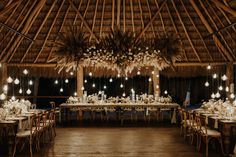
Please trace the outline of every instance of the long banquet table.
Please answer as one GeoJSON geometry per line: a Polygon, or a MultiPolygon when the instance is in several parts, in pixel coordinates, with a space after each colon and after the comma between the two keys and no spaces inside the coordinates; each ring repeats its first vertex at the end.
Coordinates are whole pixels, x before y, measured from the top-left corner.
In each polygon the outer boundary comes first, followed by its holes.
{"type": "Polygon", "coordinates": [[[176,103],[161,103],[157,102],[153,103],[102,103],[98,102],[100,103],[62,103],[60,106],[60,110],[63,117],[65,116],[66,119],[68,119],[68,114],[67,109],[73,109],[78,111],[78,113],[80,116],[80,117],[84,116],[82,114],[83,109],[90,109],[91,111],[96,108],[104,109],[104,110],[108,108],[113,108],[117,109],[118,108],[122,109],[129,108],[144,108],[146,111],[147,114],[149,109],[154,109],[158,110],[163,109],[170,109],[173,111],[171,121],[171,123],[176,123],[176,109],[180,106],[176,103]]]}

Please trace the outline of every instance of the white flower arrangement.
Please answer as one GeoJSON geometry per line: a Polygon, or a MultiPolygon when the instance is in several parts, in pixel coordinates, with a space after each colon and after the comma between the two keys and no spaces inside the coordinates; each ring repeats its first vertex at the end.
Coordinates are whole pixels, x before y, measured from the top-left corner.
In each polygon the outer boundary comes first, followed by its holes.
{"type": "Polygon", "coordinates": [[[6,109],[0,108],[0,120],[4,120],[6,118],[7,112],[4,110],[6,109]]]}
{"type": "Polygon", "coordinates": [[[66,102],[69,103],[78,103],[79,102],[78,97],[74,97],[70,96],[67,100],[66,102]]]}
{"type": "Polygon", "coordinates": [[[12,101],[13,100],[7,101],[3,104],[3,108],[9,111],[10,113],[15,114],[25,113],[28,112],[31,105],[31,102],[27,100],[22,99],[20,100],[16,99],[18,100],[12,101]]]}

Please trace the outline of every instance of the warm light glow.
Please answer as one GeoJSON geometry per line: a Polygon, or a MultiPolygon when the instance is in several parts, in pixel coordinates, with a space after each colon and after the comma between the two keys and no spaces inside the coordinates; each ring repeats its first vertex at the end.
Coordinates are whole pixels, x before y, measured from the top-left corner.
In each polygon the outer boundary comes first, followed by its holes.
{"type": "Polygon", "coordinates": [[[92,72],[89,72],[89,76],[91,77],[92,76],[92,72]]]}
{"type": "Polygon", "coordinates": [[[159,74],[157,74],[156,77],[159,78],[159,74]]]}
{"type": "Polygon", "coordinates": [[[73,74],[74,76],[74,72],[70,72],[71,77],[73,74]]]}
{"type": "Polygon", "coordinates": [[[87,83],[87,79],[86,80],[85,78],[84,83],[87,83]]]}
{"type": "Polygon", "coordinates": [[[166,91],[165,89],[164,94],[168,94],[167,89],[166,91]]]}
{"type": "Polygon", "coordinates": [[[94,89],[96,85],[95,84],[94,82],[92,85],[92,86],[94,89]]]}
{"type": "Polygon", "coordinates": [[[14,81],[14,84],[18,85],[20,82],[18,78],[17,77],[14,81]]]}
{"type": "Polygon", "coordinates": [[[152,74],[154,74],[154,71],[152,71],[152,74]]]}
{"type": "Polygon", "coordinates": [[[20,87],[19,92],[20,95],[21,93],[22,95],[23,91],[20,87]]]}
{"type": "Polygon", "coordinates": [[[221,86],[220,85],[218,89],[221,91],[223,90],[223,87],[221,86]]]}
{"type": "Polygon", "coordinates": [[[105,85],[102,87],[105,89],[108,87],[105,85]]]}
{"type": "Polygon", "coordinates": [[[33,81],[31,79],[29,82],[29,85],[33,85],[33,81]]]}
{"type": "Polygon", "coordinates": [[[159,85],[156,85],[157,90],[159,87],[159,85]]]}
{"type": "Polygon", "coordinates": [[[64,91],[63,88],[60,88],[60,92],[63,92],[64,91]]]}
{"type": "Polygon", "coordinates": [[[220,96],[219,90],[215,95],[216,98],[220,98],[221,94],[220,96]]]}
{"type": "Polygon", "coordinates": [[[9,76],[7,79],[7,83],[12,83],[13,81],[13,79],[9,76]]]}
{"type": "Polygon", "coordinates": [[[123,84],[120,84],[120,88],[123,88],[124,87],[123,84]]]}
{"type": "Polygon", "coordinates": [[[14,95],[13,97],[12,95],[11,100],[15,101],[16,99],[14,95]]]}
{"type": "Polygon", "coordinates": [[[118,74],[117,77],[120,78],[120,74],[118,74]]]}
{"type": "Polygon", "coordinates": [[[131,92],[134,93],[135,93],[134,89],[132,87],[131,92]]]}
{"type": "Polygon", "coordinates": [[[28,95],[31,94],[31,90],[29,89],[28,88],[26,92],[28,95]]]}
{"type": "Polygon", "coordinates": [[[139,70],[137,73],[137,75],[140,75],[141,74],[139,70]]]}
{"type": "Polygon", "coordinates": [[[217,78],[217,74],[215,72],[213,75],[214,80],[215,79],[217,78]]]}
{"type": "Polygon", "coordinates": [[[153,80],[150,78],[147,80],[150,82],[153,80]]]}
{"type": "Polygon", "coordinates": [[[109,82],[113,82],[113,79],[111,78],[110,77],[109,82]]]}
{"type": "Polygon", "coordinates": [[[213,92],[211,95],[212,100],[213,99],[215,98],[215,94],[213,92]]]}
{"type": "Polygon", "coordinates": [[[58,80],[54,80],[56,81],[53,83],[58,84],[58,80]]]}
{"type": "Polygon", "coordinates": [[[74,92],[74,96],[77,96],[77,92],[74,92]]]}
{"type": "Polygon", "coordinates": [[[84,90],[85,89],[83,85],[81,88],[81,90],[84,90]]]}
{"type": "Polygon", "coordinates": [[[29,73],[27,69],[24,69],[23,72],[23,74],[27,75],[29,73]]]}
{"type": "Polygon", "coordinates": [[[65,83],[69,83],[69,80],[67,79],[65,79],[65,83]]]}
{"type": "Polygon", "coordinates": [[[209,86],[209,82],[207,80],[205,83],[206,88],[207,87],[209,86]]]}
{"type": "Polygon", "coordinates": [[[4,85],[3,87],[3,91],[6,92],[8,91],[8,85],[4,85]]]}
{"type": "Polygon", "coordinates": [[[0,96],[0,100],[5,100],[6,98],[6,96],[3,92],[0,96]]]}
{"type": "Polygon", "coordinates": [[[123,93],[122,96],[125,97],[126,95],[126,93],[123,93]]]}
{"type": "Polygon", "coordinates": [[[229,88],[228,85],[225,89],[226,92],[229,92],[229,88]]]}
{"type": "Polygon", "coordinates": [[[225,74],[220,78],[224,81],[228,80],[227,79],[227,76],[225,74]]]}
{"type": "Polygon", "coordinates": [[[233,93],[231,93],[230,96],[231,99],[234,99],[235,98],[235,94],[233,93]]]}
{"type": "Polygon", "coordinates": [[[128,77],[125,77],[125,80],[128,80],[128,77]]]}
{"type": "Polygon", "coordinates": [[[211,65],[208,65],[207,68],[209,71],[211,69],[211,65]]]}

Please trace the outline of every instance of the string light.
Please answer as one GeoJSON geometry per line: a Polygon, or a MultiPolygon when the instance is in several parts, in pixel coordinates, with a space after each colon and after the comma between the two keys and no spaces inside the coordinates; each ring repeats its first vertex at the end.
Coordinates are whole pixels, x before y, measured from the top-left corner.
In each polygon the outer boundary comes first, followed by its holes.
{"type": "Polygon", "coordinates": [[[211,95],[212,100],[213,99],[215,98],[215,94],[213,92],[211,95]]]}
{"type": "Polygon", "coordinates": [[[229,88],[228,85],[225,89],[226,92],[229,92],[229,88]]]}
{"type": "Polygon", "coordinates": [[[153,80],[150,78],[147,80],[150,82],[153,80]]]}
{"type": "Polygon", "coordinates": [[[128,77],[125,77],[125,80],[128,80],[128,77]]]}
{"type": "Polygon", "coordinates": [[[209,86],[209,82],[207,80],[205,83],[206,88],[207,87],[209,86]]]}
{"type": "Polygon", "coordinates": [[[24,69],[23,72],[24,75],[26,75],[30,72],[26,69],[24,69]]]}
{"type": "Polygon", "coordinates": [[[31,90],[29,89],[28,88],[26,92],[29,96],[31,94],[31,90]]]}
{"type": "Polygon", "coordinates": [[[137,75],[140,75],[141,74],[139,70],[137,73],[137,75]]]}
{"type": "Polygon", "coordinates": [[[87,83],[87,79],[86,80],[85,78],[84,83],[87,83]]]}
{"type": "Polygon", "coordinates": [[[6,93],[8,90],[8,85],[4,85],[3,87],[3,91],[6,93]]]}
{"type": "Polygon", "coordinates": [[[215,79],[217,78],[217,74],[215,72],[213,75],[214,80],[215,79]]]}
{"type": "Polygon", "coordinates": [[[77,92],[74,92],[74,96],[77,96],[77,92]]]}
{"type": "Polygon", "coordinates": [[[123,84],[120,84],[120,88],[123,88],[123,84]]]}
{"type": "Polygon", "coordinates": [[[19,92],[20,95],[21,93],[22,95],[23,91],[20,87],[19,92]]]}
{"type": "Polygon", "coordinates": [[[120,74],[118,74],[117,77],[120,78],[120,74]]]}
{"type": "Polygon", "coordinates": [[[29,82],[29,85],[33,85],[33,81],[31,79],[29,82]]]}
{"type": "Polygon", "coordinates": [[[165,89],[164,94],[168,94],[167,89],[166,91],[165,89]]]}
{"type": "Polygon", "coordinates": [[[15,101],[16,99],[14,95],[11,97],[11,100],[15,101]]]}
{"type": "Polygon", "coordinates": [[[81,88],[82,91],[85,89],[83,85],[81,88]]]}
{"type": "Polygon", "coordinates": [[[223,90],[223,87],[221,86],[220,85],[218,89],[221,91],[223,90]]]}
{"type": "Polygon", "coordinates": [[[94,89],[96,85],[95,84],[94,82],[92,85],[92,86],[94,89]]]}
{"type": "Polygon", "coordinates": [[[3,92],[0,96],[0,100],[5,100],[6,98],[6,96],[3,92]]]}
{"type": "Polygon", "coordinates": [[[89,72],[89,76],[92,77],[92,72],[89,72]]]}
{"type": "Polygon", "coordinates": [[[7,79],[7,83],[12,83],[13,81],[13,79],[9,76],[7,79]]]}
{"type": "Polygon", "coordinates": [[[70,72],[71,77],[73,74],[74,76],[74,72],[70,72]]]}
{"type": "Polygon", "coordinates": [[[126,93],[123,93],[122,96],[125,97],[126,95],[126,93]]]}
{"type": "Polygon", "coordinates": [[[56,81],[53,83],[58,84],[58,80],[54,80],[56,81]]]}
{"type": "Polygon", "coordinates": [[[159,78],[159,74],[157,74],[156,77],[159,78]]]}
{"type": "Polygon", "coordinates": [[[14,81],[14,84],[18,85],[20,82],[18,78],[17,77],[14,81]]]}
{"type": "Polygon", "coordinates": [[[110,77],[109,82],[113,82],[113,79],[111,78],[110,77]]]}
{"type": "Polygon", "coordinates": [[[218,90],[217,93],[215,95],[216,98],[220,98],[221,95],[220,94],[218,90]]]}
{"type": "Polygon", "coordinates": [[[220,78],[224,81],[228,80],[227,79],[227,76],[225,74],[220,78]]]}
{"type": "Polygon", "coordinates": [[[105,89],[108,87],[105,85],[102,87],[105,89]]]}
{"type": "Polygon", "coordinates": [[[64,91],[63,88],[60,88],[60,92],[63,92],[64,91]]]}
{"type": "Polygon", "coordinates": [[[233,93],[231,93],[230,96],[231,99],[234,99],[235,98],[235,94],[233,93]]]}
{"type": "Polygon", "coordinates": [[[159,85],[156,85],[157,90],[159,87],[159,85]]]}
{"type": "Polygon", "coordinates": [[[69,80],[67,79],[65,79],[65,83],[69,83],[69,80]]]}
{"type": "Polygon", "coordinates": [[[207,70],[210,70],[211,69],[211,65],[208,65],[207,68],[207,70]]]}

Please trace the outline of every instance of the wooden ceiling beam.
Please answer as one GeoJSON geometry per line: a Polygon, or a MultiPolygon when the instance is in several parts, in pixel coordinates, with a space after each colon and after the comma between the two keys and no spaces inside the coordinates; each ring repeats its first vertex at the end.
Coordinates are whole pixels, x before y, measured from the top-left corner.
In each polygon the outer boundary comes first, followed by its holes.
{"type": "Polygon", "coordinates": [[[142,0],[138,0],[139,5],[140,15],[142,27],[143,30],[144,27],[143,14],[141,3],[140,1],[142,0]]]}
{"type": "Polygon", "coordinates": [[[115,0],[112,0],[112,21],[110,22],[112,22],[111,26],[112,30],[114,30],[115,16],[115,0]]]}
{"type": "MultiPolygon", "coordinates": [[[[162,26],[164,32],[166,36],[167,36],[167,35],[164,23],[161,13],[160,11],[159,14],[162,26]]],[[[159,5],[157,1],[158,0],[155,0],[155,3],[157,7],[157,9],[159,9],[159,5]]]]}
{"type": "Polygon", "coordinates": [[[117,26],[119,30],[120,28],[120,19],[121,5],[121,0],[117,0],[117,26]]]}
{"type": "MultiPolygon", "coordinates": [[[[195,3],[194,0],[190,0],[190,2],[194,9],[196,11],[202,22],[205,26],[207,29],[209,33],[214,33],[213,29],[211,27],[201,12],[198,7],[195,3]]],[[[215,34],[211,35],[213,36],[213,40],[215,41],[216,45],[220,46],[219,47],[226,56],[229,61],[233,61],[233,59],[229,52],[226,49],[222,44],[221,42],[215,34]]]]}
{"type": "MultiPolygon", "coordinates": [[[[73,25],[75,25],[78,17],[79,16],[77,11],[76,16],[73,22],[73,25]]],[[[80,0],[80,1],[79,5],[78,10],[80,10],[82,4],[82,0],[80,0]]]]}
{"type": "Polygon", "coordinates": [[[100,40],[102,37],[103,23],[104,17],[105,5],[106,1],[105,3],[106,0],[103,0],[102,13],[101,21],[99,34],[100,40]]]}
{"type": "Polygon", "coordinates": [[[204,40],[202,35],[201,34],[199,30],[196,26],[193,20],[188,11],[183,2],[183,0],[180,0],[181,3],[184,8],[185,11],[190,21],[194,27],[200,38],[206,50],[211,62],[213,61],[213,59],[207,46],[204,40]]]}
{"type": "Polygon", "coordinates": [[[6,13],[12,9],[17,5],[20,3],[21,3],[22,0],[13,0],[15,1],[10,4],[5,6],[7,7],[4,7],[0,12],[1,17],[2,16],[6,13]]]}
{"type": "Polygon", "coordinates": [[[164,6],[167,1],[168,0],[164,0],[164,1],[160,6],[160,7],[152,18],[147,24],[138,36],[136,40],[137,40],[142,37],[142,36],[149,27],[150,25],[155,19],[158,15],[161,10],[164,6]]]}
{"type": "MultiPolygon", "coordinates": [[[[152,19],[152,16],[150,6],[148,0],[146,0],[146,1],[148,8],[149,14],[149,18],[152,19]]],[[[153,25],[153,22],[151,22],[151,25],[150,23],[153,34],[154,38],[156,36],[153,25]]],[[[160,13],[160,12],[159,11],[159,13],[160,13]]]]}
{"type": "Polygon", "coordinates": [[[126,11],[126,7],[125,9],[126,5],[125,6],[126,1],[124,0],[123,1],[123,32],[127,31],[126,30],[126,17],[125,15],[126,11]]]}
{"type": "Polygon", "coordinates": [[[135,32],[134,19],[133,6],[133,4],[132,0],[130,0],[131,16],[132,28],[133,33],[134,32],[135,32]]]}
{"type": "MultiPolygon", "coordinates": [[[[82,16],[80,12],[76,7],[72,1],[73,0],[68,0],[73,9],[76,11],[82,21],[82,22],[85,26],[87,30],[88,30],[91,35],[95,40],[96,42],[100,41],[98,39],[93,32],[86,21],[85,20],[83,16],[82,16]]],[[[90,0],[87,2],[89,3],[90,0]]]]}
{"type": "MultiPolygon", "coordinates": [[[[36,39],[38,36],[46,21],[51,13],[51,12],[55,5],[57,1],[58,0],[55,0],[51,6],[49,10],[44,18],[42,23],[41,24],[34,37],[33,40],[37,40],[36,39]]],[[[33,42],[31,42],[24,54],[23,57],[22,57],[20,62],[22,63],[29,51],[33,44],[33,42]]],[[[12,54],[9,60],[11,60],[11,59],[13,56],[13,54],[12,54]]]]}
{"type": "MultiPolygon", "coordinates": [[[[92,29],[91,28],[92,32],[93,32],[95,24],[97,13],[98,6],[99,0],[97,0],[96,3],[94,14],[93,18],[92,29]]],[[[89,41],[91,41],[91,37],[90,35],[89,41]]]]}
{"type": "Polygon", "coordinates": [[[199,62],[201,62],[201,60],[196,50],[194,45],[193,44],[191,39],[188,33],[184,23],[183,22],[182,18],[179,13],[179,11],[178,11],[176,6],[173,0],[172,2],[173,6],[176,12],[182,26],[184,30],[186,36],[195,54],[199,62]]]}
{"type": "MultiPolygon", "coordinates": [[[[82,17],[83,17],[84,20],[85,18],[90,4],[90,0],[88,0],[86,6],[85,10],[82,17]]],[[[80,28],[81,27],[82,29],[84,21],[82,19],[81,24],[80,28]]],[[[74,4],[74,3],[73,2],[73,4],[74,4]]],[[[78,13],[78,15],[79,15],[79,14],[78,13]]],[[[82,14],[81,13],[81,15],[82,15],[82,14]]]]}
{"type": "Polygon", "coordinates": [[[217,0],[211,0],[215,5],[221,8],[225,11],[231,14],[235,17],[236,17],[236,11],[233,9],[229,7],[217,0]]]}

